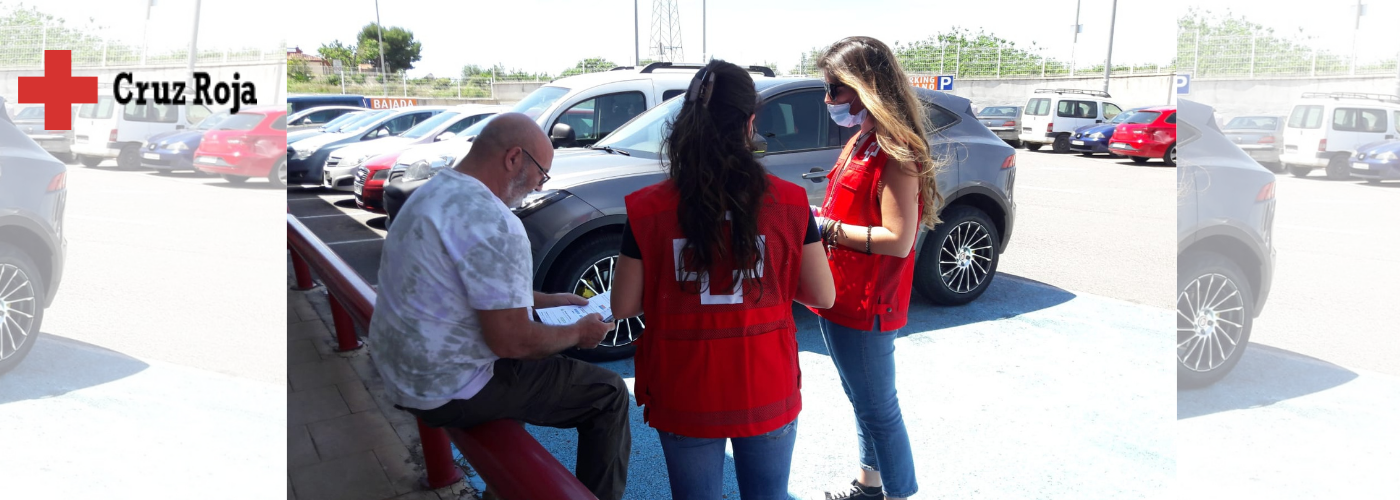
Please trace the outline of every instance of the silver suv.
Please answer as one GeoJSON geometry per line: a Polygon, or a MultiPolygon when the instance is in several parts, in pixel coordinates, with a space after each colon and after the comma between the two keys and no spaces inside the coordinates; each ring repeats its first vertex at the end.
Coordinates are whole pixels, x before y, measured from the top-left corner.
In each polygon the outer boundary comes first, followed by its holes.
{"type": "MultiPolygon", "coordinates": [[[[625,215],[624,196],[666,178],[661,150],[667,124],[678,114],[684,98],[673,98],[628,122],[589,149],[565,148],[557,151],[548,182],[513,211],[522,220],[532,243],[536,289],[548,292],[573,292],[587,297],[609,290],[613,265],[620,249],[625,215]]],[[[999,257],[1009,239],[1014,219],[1015,150],[978,121],[967,98],[916,88],[931,118],[930,142],[935,156],[947,158],[950,165],[938,174],[938,184],[948,203],[941,213],[944,222],[931,231],[922,231],[917,246],[915,290],[937,304],[954,305],[970,302],[984,292],[995,273],[999,257]]],[[[828,115],[822,82],[816,79],[760,78],[754,81],[763,104],[754,123],[763,165],[773,174],[806,188],[811,205],[820,204],[825,194],[828,170],[834,165],[844,145],[858,129],[837,127],[828,115]]],[[[593,361],[630,356],[645,324],[642,317],[623,321],[596,349],[569,353],[593,361]]]]}

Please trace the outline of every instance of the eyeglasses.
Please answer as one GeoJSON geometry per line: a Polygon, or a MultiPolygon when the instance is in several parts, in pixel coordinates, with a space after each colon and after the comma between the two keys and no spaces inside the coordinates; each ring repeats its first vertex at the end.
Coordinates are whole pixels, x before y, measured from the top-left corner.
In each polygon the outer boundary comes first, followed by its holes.
{"type": "Polygon", "coordinates": [[[539,186],[541,186],[548,181],[550,177],[543,168],[541,164],[530,155],[522,146],[521,150],[537,167],[542,176],[539,186]]]}
{"type": "Polygon", "coordinates": [[[849,88],[849,86],[839,82],[831,82],[823,81],[827,96],[834,101],[841,88],[849,88]]]}

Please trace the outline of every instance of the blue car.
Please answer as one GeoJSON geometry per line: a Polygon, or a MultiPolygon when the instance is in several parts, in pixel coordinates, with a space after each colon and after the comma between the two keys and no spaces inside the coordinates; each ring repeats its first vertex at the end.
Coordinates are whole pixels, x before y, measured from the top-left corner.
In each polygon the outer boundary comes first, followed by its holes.
{"type": "Polygon", "coordinates": [[[366,123],[374,118],[389,113],[387,109],[380,110],[370,110],[351,112],[336,118],[329,122],[317,128],[311,128],[288,132],[287,136],[289,145],[304,139],[327,133],[334,133],[353,129],[361,122],[366,123]]]}
{"type": "Polygon", "coordinates": [[[1389,140],[1391,141],[1374,142],[1363,146],[1350,158],[1351,166],[1350,171],[1352,176],[1363,179],[1372,184],[1378,183],[1384,180],[1400,180],[1400,140],[1389,140]]]}
{"type": "Polygon", "coordinates": [[[230,115],[226,110],[208,116],[193,128],[188,130],[177,130],[160,133],[148,138],[140,149],[141,165],[163,175],[178,170],[188,170],[198,173],[193,164],[193,154],[199,148],[204,132],[211,129],[230,115]]]}
{"type": "Polygon", "coordinates": [[[1096,153],[1112,154],[1107,147],[1117,125],[1124,122],[1134,113],[1145,108],[1134,108],[1122,112],[1106,123],[1081,126],[1071,135],[1070,150],[1085,156],[1090,156],[1096,153]]]}

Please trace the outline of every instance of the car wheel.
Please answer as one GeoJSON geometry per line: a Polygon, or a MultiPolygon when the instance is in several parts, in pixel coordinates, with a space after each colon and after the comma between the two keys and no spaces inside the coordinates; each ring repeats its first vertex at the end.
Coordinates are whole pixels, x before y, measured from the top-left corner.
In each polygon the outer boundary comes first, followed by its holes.
{"type": "Polygon", "coordinates": [[[972,206],[956,205],[946,208],[941,215],[942,220],[926,237],[915,264],[914,288],[918,293],[936,304],[949,306],[965,304],[976,299],[986,290],[995,274],[999,258],[1000,236],[995,225],[985,213],[972,206]]]}
{"type": "Polygon", "coordinates": [[[70,153],[52,153],[52,156],[59,160],[65,164],[67,164],[73,161],[73,155],[70,153]]]}
{"type": "Polygon", "coordinates": [[[1178,388],[1203,387],[1217,382],[1232,370],[1244,353],[1252,326],[1254,299],[1249,283],[1236,263],[1220,254],[1212,252],[1191,252],[1178,257],[1179,266],[1177,306],[1177,346],[1178,388]]]}
{"type": "Polygon", "coordinates": [[[1308,176],[1312,170],[1312,168],[1303,166],[1293,165],[1287,165],[1287,169],[1291,175],[1295,176],[1300,178],[1308,176]]]}
{"type": "Polygon", "coordinates": [[[1069,140],[1068,135],[1057,135],[1052,145],[1052,151],[1056,153],[1069,153],[1069,140]]]}
{"type": "Polygon", "coordinates": [[[0,242],[0,375],[16,367],[32,349],[39,335],[44,312],[41,302],[46,295],[44,280],[30,256],[9,243],[0,242]]]}
{"type": "Polygon", "coordinates": [[[277,163],[271,170],[268,177],[270,182],[275,186],[285,188],[287,185],[287,166],[286,157],[280,159],[277,163]]]}
{"type": "Polygon", "coordinates": [[[1342,180],[1350,178],[1350,166],[1346,157],[1340,156],[1334,156],[1329,161],[1326,167],[1327,178],[1335,180],[1342,180]]]}
{"type": "Polygon", "coordinates": [[[226,181],[233,184],[240,184],[248,180],[248,177],[228,174],[221,174],[220,176],[226,181]]]}
{"type": "Polygon", "coordinates": [[[126,146],[120,150],[117,160],[118,167],[124,170],[134,170],[140,168],[140,158],[137,146],[126,146]]]}
{"type": "Polygon", "coordinates": [[[1022,147],[1024,141],[1016,140],[1012,141],[1010,145],[1014,148],[1018,149],[1022,147]]]}
{"type": "Polygon", "coordinates": [[[1164,154],[1163,161],[1169,166],[1176,166],[1176,145],[1172,144],[1164,154]]]}
{"type": "Polygon", "coordinates": [[[1144,164],[1148,161],[1148,157],[1135,156],[1131,156],[1132,163],[1140,164],[1144,164]]]}
{"type": "Polygon", "coordinates": [[[103,160],[103,158],[83,155],[78,155],[78,159],[80,163],[86,167],[97,167],[103,160]]]}
{"type": "MultiPolygon", "coordinates": [[[[565,253],[568,257],[558,261],[548,273],[544,291],[548,293],[574,293],[587,298],[609,290],[622,238],[621,233],[607,233],[594,236],[571,246],[565,253]]],[[[564,351],[565,355],[586,361],[595,362],[610,361],[630,357],[635,353],[636,347],[635,343],[643,333],[645,326],[643,318],[639,316],[618,322],[615,329],[607,333],[596,348],[588,350],[573,348],[564,351]]]]}
{"type": "Polygon", "coordinates": [[[1044,144],[1038,143],[1025,143],[1026,148],[1031,151],[1039,151],[1044,144]]]}

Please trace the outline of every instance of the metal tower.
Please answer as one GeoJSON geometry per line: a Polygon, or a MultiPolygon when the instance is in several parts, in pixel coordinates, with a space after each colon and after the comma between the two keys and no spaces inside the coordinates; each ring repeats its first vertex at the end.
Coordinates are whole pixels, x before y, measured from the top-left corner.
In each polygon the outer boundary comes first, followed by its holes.
{"type": "Polygon", "coordinates": [[[652,27],[649,48],[649,58],[653,60],[676,62],[685,60],[681,40],[680,18],[676,0],[654,0],[652,11],[652,27]]]}

